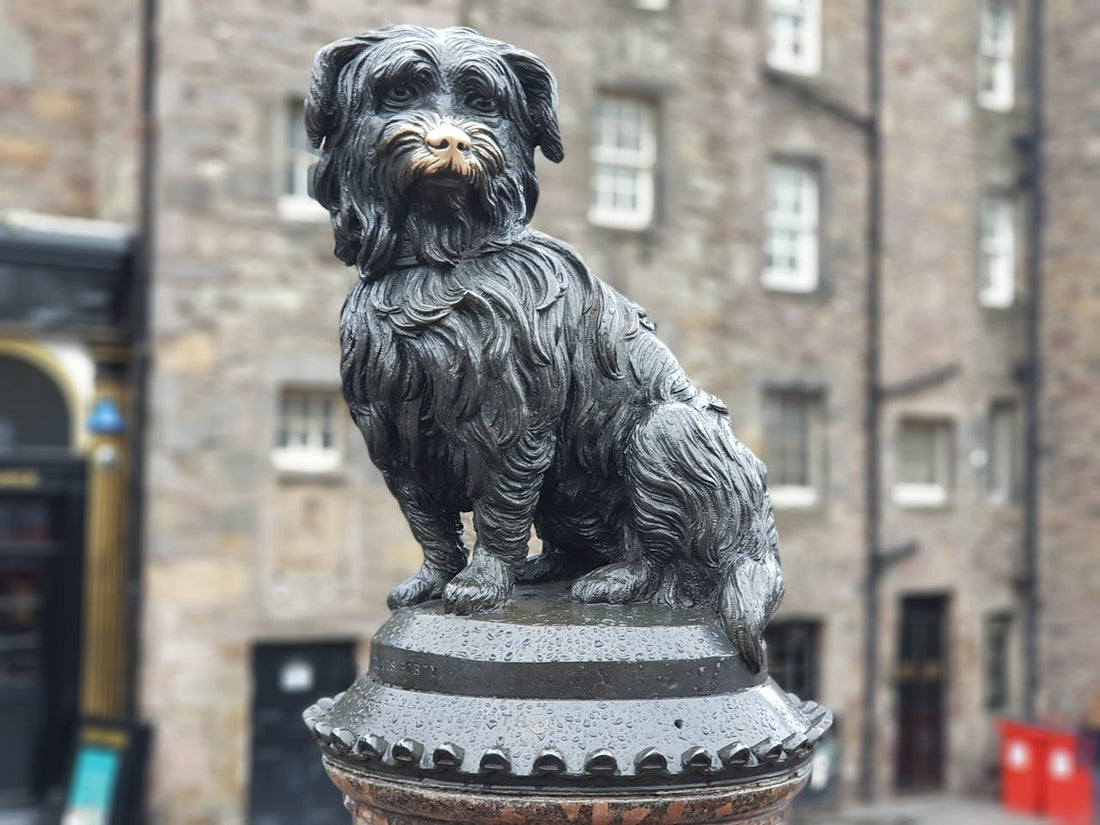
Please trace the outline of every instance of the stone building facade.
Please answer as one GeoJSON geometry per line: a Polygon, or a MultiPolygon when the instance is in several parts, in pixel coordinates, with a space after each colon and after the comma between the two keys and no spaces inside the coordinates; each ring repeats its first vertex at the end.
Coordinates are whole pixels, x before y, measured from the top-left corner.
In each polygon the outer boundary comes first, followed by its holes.
{"type": "Polygon", "coordinates": [[[1100,425],[1100,335],[1095,320],[1100,312],[1100,250],[1096,207],[1100,190],[1100,104],[1086,79],[1099,71],[1097,45],[1100,40],[1100,17],[1065,2],[1051,5],[1045,30],[1046,64],[1046,144],[1043,151],[1046,187],[1041,338],[1043,352],[1041,386],[1040,564],[1039,569],[1040,611],[1039,656],[1042,668],[1041,707],[1070,722],[1085,715],[1091,728],[1100,728],[1100,678],[1095,667],[1081,667],[1083,662],[1100,663],[1100,640],[1089,629],[1100,600],[1100,585],[1095,576],[1100,519],[1097,493],[1100,469],[1092,450],[1100,425]]]}
{"type": "Polygon", "coordinates": [[[884,550],[915,540],[918,549],[883,574],[879,726],[880,787],[897,784],[904,712],[902,680],[914,680],[912,690],[935,683],[905,670],[935,666],[906,663],[900,648],[902,614],[915,597],[942,598],[947,626],[941,686],[946,704],[945,779],[957,788],[975,787],[995,776],[995,717],[1022,709],[1020,642],[1021,616],[1015,588],[1022,555],[1021,479],[1023,390],[1016,372],[1025,357],[1022,233],[1027,197],[1017,184],[1023,167],[1012,139],[1026,128],[1024,4],[1015,4],[1014,105],[1006,111],[979,106],[980,17],[969,3],[938,7],[935,15],[912,6],[887,4],[884,20],[884,218],[882,383],[886,390],[943,370],[951,377],[922,389],[887,398],[882,410],[884,550]],[[983,300],[983,199],[1002,195],[1012,204],[1015,247],[1008,302],[983,300]],[[917,427],[935,427],[946,441],[939,481],[947,495],[933,502],[906,499],[903,439],[917,427]],[[990,692],[991,627],[1008,620],[1002,639],[1006,685],[999,701],[990,692]],[[1011,432],[1008,450],[993,435],[999,410],[1011,432]],[[1007,477],[990,486],[994,462],[1007,465],[1007,477]]]}
{"type": "MultiPolygon", "coordinates": [[[[643,305],[695,381],[727,402],[739,435],[772,466],[787,593],[772,635],[773,666],[838,714],[839,786],[850,799],[861,784],[867,523],[868,204],[874,170],[869,155],[867,1],[804,2],[819,38],[801,51],[775,35],[777,3],[764,0],[606,0],[600,3],[481,0],[209,2],[162,0],[158,5],[150,350],[138,709],[157,729],[148,790],[153,822],[258,823],[275,802],[287,813],[313,793],[282,772],[298,770],[295,709],[366,663],[368,637],[385,617],[384,594],[419,563],[419,551],[351,425],[326,405],[338,392],[336,318],[354,274],[334,260],[327,218],[307,195],[309,158],[298,119],[314,52],[333,38],[396,21],[435,26],[469,25],[537,53],[557,74],[566,160],[558,167],[539,159],[543,195],[534,225],[573,244],[602,278],[643,305]],[[633,200],[615,216],[593,210],[594,183],[615,162],[632,168],[633,200]],[[633,156],[609,162],[603,124],[627,112],[643,132],[633,156]],[[800,240],[785,271],[778,238],[784,230],[800,240]]],[[[883,3],[881,401],[880,553],[911,546],[881,573],[873,736],[874,791],[938,785],[963,792],[989,786],[995,759],[995,717],[1023,707],[1020,601],[1025,334],[1024,225],[1029,200],[1018,136],[1028,124],[1026,1],[1011,0],[1008,38],[991,36],[974,4],[883,3]],[[914,752],[914,713],[933,712],[932,751],[914,752]],[[985,75],[1008,59],[1009,98],[990,98],[985,75]],[[914,706],[916,688],[934,700],[914,706]]],[[[1086,97],[1100,17],[1061,1],[1049,4],[1048,204],[1044,278],[1041,709],[1079,720],[1100,687],[1085,618],[1100,579],[1089,567],[1096,514],[1089,484],[1100,463],[1086,434],[1095,427],[1097,293],[1089,279],[1095,251],[1086,217],[1097,190],[1086,97]]],[[[135,2],[0,3],[0,166],[0,205],[139,224],[139,11],[135,2]]],[[[0,340],[34,340],[35,331],[3,327],[0,340]]]]}

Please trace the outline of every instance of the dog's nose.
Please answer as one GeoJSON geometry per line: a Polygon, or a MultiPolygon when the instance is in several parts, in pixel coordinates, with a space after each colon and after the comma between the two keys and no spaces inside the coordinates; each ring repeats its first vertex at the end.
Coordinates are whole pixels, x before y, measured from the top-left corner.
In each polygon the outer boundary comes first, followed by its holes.
{"type": "Polygon", "coordinates": [[[469,135],[458,127],[451,124],[441,124],[430,131],[425,137],[425,142],[431,152],[437,156],[444,158],[455,156],[459,156],[471,148],[471,141],[469,135]]]}

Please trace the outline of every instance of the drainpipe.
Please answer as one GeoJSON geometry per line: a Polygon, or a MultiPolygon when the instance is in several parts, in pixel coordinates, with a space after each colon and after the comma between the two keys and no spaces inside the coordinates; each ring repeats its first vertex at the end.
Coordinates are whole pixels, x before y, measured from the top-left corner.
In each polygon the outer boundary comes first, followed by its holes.
{"type": "Polygon", "coordinates": [[[1044,215],[1043,182],[1043,40],[1044,0],[1031,0],[1027,30],[1030,35],[1028,58],[1030,168],[1027,177],[1029,196],[1026,271],[1027,296],[1025,321],[1027,346],[1026,363],[1026,407],[1023,552],[1021,584],[1024,618],[1022,639],[1025,676],[1023,704],[1026,717],[1034,719],[1038,710],[1039,682],[1039,661],[1038,638],[1040,610],[1039,585],[1039,506],[1040,402],[1042,370],[1041,349],[1041,264],[1044,215]]]}
{"type": "Polygon", "coordinates": [[[149,326],[155,219],[156,111],[157,49],[156,32],[157,10],[156,0],[142,0],[140,15],[140,68],[141,72],[138,216],[138,236],[132,290],[132,353],[130,382],[132,405],[130,419],[132,426],[130,439],[128,553],[126,592],[127,662],[125,711],[127,719],[136,720],[140,654],[141,595],[145,518],[145,463],[150,353],[149,326]]]}
{"type": "Polygon", "coordinates": [[[860,741],[861,779],[860,793],[865,800],[874,799],[876,785],[877,677],[879,669],[878,638],[880,615],[879,581],[882,568],[879,562],[879,548],[881,540],[881,489],[880,387],[882,215],[883,191],[881,139],[882,68],[882,0],[869,0],[867,11],[868,132],[867,137],[868,179],[866,329],[865,373],[865,544],[863,686],[860,741]]]}

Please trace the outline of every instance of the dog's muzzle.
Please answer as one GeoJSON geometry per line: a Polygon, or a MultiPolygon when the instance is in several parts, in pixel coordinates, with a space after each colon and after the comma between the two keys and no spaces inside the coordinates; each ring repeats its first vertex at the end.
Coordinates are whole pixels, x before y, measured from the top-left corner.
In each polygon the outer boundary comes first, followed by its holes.
{"type": "Polygon", "coordinates": [[[406,181],[427,180],[448,186],[459,180],[475,186],[504,168],[504,156],[491,131],[483,125],[473,121],[458,122],[435,115],[417,114],[402,122],[393,122],[382,135],[380,146],[382,154],[390,156],[406,181]]]}
{"type": "Polygon", "coordinates": [[[473,153],[473,142],[468,132],[453,123],[441,122],[429,130],[423,137],[425,151],[418,166],[423,174],[430,176],[441,174],[457,176],[461,178],[471,178],[474,174],[474,167],[477,161],[473,153]]]}
{"type": "Polygon", "coordinates": [[[449,166],[458,166],[465,162],[465,154],[470,151],[472,144],[470,137],[465,131],[453,124],[443,123],[432,129],[424,138],[425,144],[432,155],[449,166]]]}

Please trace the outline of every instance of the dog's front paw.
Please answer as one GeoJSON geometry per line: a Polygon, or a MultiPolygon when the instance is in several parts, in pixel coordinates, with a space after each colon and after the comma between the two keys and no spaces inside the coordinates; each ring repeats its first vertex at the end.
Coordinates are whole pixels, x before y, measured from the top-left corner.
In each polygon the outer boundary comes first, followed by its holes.
{"type": "Polygon", "coordinates": [[[395,586],[390,592],[387,598],[387,605],[392,610],[421,603],[441,596],[447,581],[439,572],[427,567],[421,567],[417,573],[395,586]]]}
{"type": "Polygon", "coordinates": [[[573,599],[585,603],[629,604],[645,601],[649,596],[656,582],[657,577],[652,567],[646,561],[633,561],[611,564],[597,569],[576,580],[572,586],[571,593],[573,599]]]}
{"type": "Polygon", "coordinates": [[[447,584],[443,591],[444,607],[446,611],[460,615],[466,615],[488,611],[504,606],[510,596],[514,585],[515,577],[512,567],[489,553],[476,549],[470,565],[447,584]]]}

